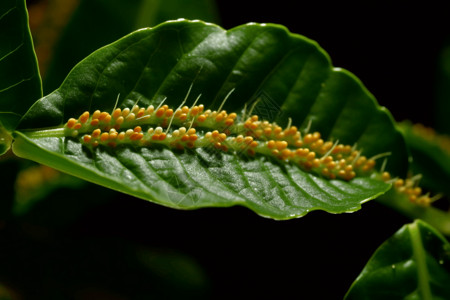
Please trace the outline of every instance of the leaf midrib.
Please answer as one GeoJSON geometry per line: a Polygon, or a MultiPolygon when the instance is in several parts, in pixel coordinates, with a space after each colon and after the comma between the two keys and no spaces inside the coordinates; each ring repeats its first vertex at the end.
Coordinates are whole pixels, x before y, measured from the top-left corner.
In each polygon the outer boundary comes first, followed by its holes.
{"type": "Polygon", "coordinates": [[[420,232],[417,222],[409,225],[408,227],[411,238],[411,242],[413,250],[413,257],[416,262],[417,266],[418,278],[418,282],[419,292],[424,300],[432,300],[432,295],[429,283],[430,277],[428,269],[426,263],[426,252],[423,246],[422,238],[420,232]]]}

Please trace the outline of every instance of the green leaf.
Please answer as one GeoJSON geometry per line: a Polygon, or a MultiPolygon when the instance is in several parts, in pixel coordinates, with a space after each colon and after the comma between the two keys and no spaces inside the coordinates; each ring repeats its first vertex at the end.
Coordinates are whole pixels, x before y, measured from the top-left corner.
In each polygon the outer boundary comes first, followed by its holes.
{"type": "Polygon", "coordinates": [[[44,77],[44,90],[50,92],[58,88],[71,69],[81,60],[94,51],[103,46],[116,40],[132,31],[145,27],[150,27],[166,21],[180,18],[197,19],[217,23],[218,19],[218,13],[213,0],[192,0],[188,1],[178,0],[138,0],[120,1],[98,0],[81,0],[72,18],[64,30],[58,42],[55,46],[55,51],[48,69],[44,77]]]}
{"type": "Polygon", "coordinates": [[[411,171],[415,174],[423,174],[420,184],[436,193],[444,193],[450,196],[450,187],[448,183],[450,182],[450,137],[438,134],[431,129],[418,124],[414,125],[408,122],[403,122],[399,124],[399,128],[404,135],[412,155],[411,171]]]}
{"type": "MultiPolygon", "coordinates": [[[[41,81],[37,65],[37,62],[28,25],[28,17],[24,0],[2,0],[0,4],[0,128],[3,126],[7,132],[12,132],[19,122],[22,116],[36,100],[42,96],[41,81]]],[[[6,148],[1,140],[2,133],[0,129],[0,148],[6,148]]],[[[0,154],[5,151],[0,150],[0,154]]]]}
{"type": "Polygon", "coordinates": [[[418,220],[413,223],[404,226],[396,233],[378,248],[352,286],[344,299],[450,299],[450,243],[434,229],[423,221],[418,220]]]}
{"type": "Polygon", "coordinates": [[[0,123],[0,156],[7,152],[10,148],[13,140],[11,134],[8,132],[6,130],[2,125],[1,121],[0,123]]]}
{"type": "MultiPolygon", "coordinates": [[[[182,208],[241,205],[249,207],[259,214],[278,219],[298,217],[317,209],[337,213],[358,210],[361,204],[384,193],[391,186],[379,180],[368,177],[357,177],[349,182],[328,179],[307,172],[292,164],[280,162],[265,155],[251,156],[200,148],[175,151],[165,147],[139,147],[124,145],[113,148],[101,146],[93,149],[82,145],[79,139],[66,136],[63,125],[71,117],[77,117],[85,111],[113,111],[114,107],[132,107],[138,100],[140,106],[159,105],[163,98],[167,97],[164,103],[176,109],[186,97],[188,103],[193,103],[198,94],[202,94],[200,101],[207,108],[218,109],[227,97],[223,108],[242,117],[244,106],[268,121],[274,121],[284,127],[292,120],[292,124],[303,130],[320,131],[324,138],[350,145],[357,144],[367,157],[387,152],[391,152],[386,167],[394,175],[404,175],[407,168],[406,150],[403,138],[394,126],[392,118],[386,110],[378,106],[374,98],[363,86],[355,76],[344,70],[332,67],[326,54],[314,41],[288,32],[283,26],[262,24],[249,24],[226,31],[217,26],[197,21],[178,21],[165,23],[152,29],[139,30],[93,53],[74,68],[59,89],[35,103],[23,119],[19,130],[15,135],[14,151],[17,155],[34,160],[99,184],[145,199],[171,207],[182,208]]],[[[198,130],[199,137],[203,137],[204,131],[198,130]]]]}

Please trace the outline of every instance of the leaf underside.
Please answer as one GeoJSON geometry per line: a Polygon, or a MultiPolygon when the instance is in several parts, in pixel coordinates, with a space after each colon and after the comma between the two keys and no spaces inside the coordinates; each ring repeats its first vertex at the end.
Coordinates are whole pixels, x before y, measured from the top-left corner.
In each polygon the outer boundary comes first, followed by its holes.
{"type": "Polygon", "coordinates": [[[289,33],[285,28],[277,25],[249,24],[226,31],[217,26],[197,21],[168,22],[154,28],[139,30],[93,53],[74,68],[59,89],[38,101],[24,117],[15,136],[14,152],[18,155],[35,160],[96,183],[145,199],[171,207],[187,209],[208,206],[221,206],[242,205],[250,208],[259,214],[277,219],[286,219],[301,216],[312,210],[319,209],[334,213],[358,210],[361,204],[385,192],[391,186],[371,178],[356,178],[348,182],[326,179],[306,172],[293,165],[271,160],[263,155],[253,157],[203,148],[177,151],[162,147],[138,147],[127,145],[111,148],[102,146],[94,149],[82,146],[77,138],[51,136],[41,137],[33,133],[43,128],[59,128],[71,117],[77,118],[82,112],[98,110],[112,112],[119,94],[118,108],[130,107],[139,100],[139,106],[158,105],[166,97],[164,104],[177,108],[192,86],[186,105],[190,106],[201,93],[200,102],[207,108],[217,110],[230,90],[235,89],[222,108],[241,115],[245,104],[249,109],[258,100],[252,111],[262,119],[273,121],[284,127],[292,119],[292,124],[303,130],[309,126],[311,131],[320,131],[323,138],[351,145],[356,143],[366,157],[390,151],[386,167],[393,175],[404,175],[407,165],[405,143],[395,128],[390,113],[377,105],[373,97],[352,74],[344,70],[332,68],[328,56],[317,44],[301,36],[289,33]]]}

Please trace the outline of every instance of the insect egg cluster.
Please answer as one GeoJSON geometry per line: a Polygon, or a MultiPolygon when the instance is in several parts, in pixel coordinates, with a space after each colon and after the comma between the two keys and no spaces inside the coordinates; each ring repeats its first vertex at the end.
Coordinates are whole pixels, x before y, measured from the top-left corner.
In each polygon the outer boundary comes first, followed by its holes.
{"type": "Polygon", "coordinates": [[[115,147],[121,144],[131,144],[143,147],[149,147],[158,144],[177,149],[211,147],[227,152],[243,153],[252,156],[258,154],[266,156],[290,163],[296,164],[302,168],[332,179],[337,178],[349,180],[358,175],[369,174],[375,165],[375,161],[362,156],[359,151],[348,145],[344,145],[323,140],[318,132],[306,134],[303,138],[300,131],[294,125],[283,128],[276,124],[265,120],[260,121],[257,115],[250,116],[241,122],[237,122],[237,113],[228,113],[224,110],[216,111],[204,110],[204,105],[183,106],[174,110],[167,105],[140,107],[136,104],[130,109],[114,109],[112,113],[104,112],[97,110],[91,114],[86,111],[77,118],[70,118],[65,125],[68,136],[81,137],[81,142],[87,146],[96,147],[100,145],[115,147]],[[201,129],[201,134],[197,134],[197,128],[201,129]]]}
{"type": "MultiPolygon", "coordinates": [[[[375,160],[379,157],[368,158],[362,155],[360,150],[353,146],[323,140],[319,132],[302,134],[296,126],[288,125],[285,129],[275,123],[259,119],[258,115],[244,116],[239,121],[236,113],[228,113],[224,110],[213,111],[204,109],[204,105],[182,106],[175,109],[171,108],[167,105],[160,104],[156,109],[153,105],[146,107],[135,105],[131,108],[116,108],[110,113],[97,110],[91,114],[87,111],[81,114],[77,119],[71,117],[65,125],[66,136],[80,139],[81,143],[89,147],[94,148],[99,146],[116,147],[120,145],[133,145],[137,147],[150,147],[159,145],[179,150],[211,147],[224,152],[251,156],[260,155],[286,163],[297,165],[302,169],[330,179],[340,179],[348,181],[358,176],[370,176],[374,174],[375,160]]],[[[408,182],[395,181],[394,186],[401,192],[407,194],[412,202],[428,203],[429,196],[423,196],[418,188],[413,186],[408,182]]],[[[385,181],[392,181],[390,174],[385,172],[378,176],[385,181]]]]}

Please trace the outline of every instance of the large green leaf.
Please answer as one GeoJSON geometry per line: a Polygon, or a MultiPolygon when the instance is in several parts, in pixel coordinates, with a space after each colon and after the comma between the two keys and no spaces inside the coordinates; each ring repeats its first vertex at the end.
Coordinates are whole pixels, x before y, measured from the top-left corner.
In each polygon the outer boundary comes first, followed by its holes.
{"type": "Polygon", "coordinates": [[[42,96],[41,85],[41,81],[38,69],[32,41],[28,25],[28,17],[25,5],[25,0],[2,0],[0,4],[0,147],[5,148],[0,150],[0,155],[8,147],[2,147],[2,138],[5,134],[2,130],[2,125],[7,132],[12,132],[20,121],[20,119],[33,103],[42,96]]]}
{"type": "Polygon", "coordinates": [[[75,67],[59,89],[35,103],[24,118],[15,136],[14,150],[17,155],[37,161],[99,184],[171,207],[190,208],[217,206],[244,205],[265,216],[281,219],[301,216],[312,210],[320,209],[335,213],[357,210],[363,202],[374,198],[389,189],[389,185],[369,177],[357,177],[349,182],[328,179],[308,173],[294,165],[274,160],[264,156],[249,157],[229,152],[208,151],[204,148],[176,151],[166,148],[123,146],[112,148],[101,146],[93,150],[80,144],[79,139],[65,136],[62,126],[71,117],[77,117],[85,111],[112,111],[118,98],[117,107],[131,107],[138,100],[140,106],[157,105],[167,96],[165,103],[175,108],[179,106],[193,85],[186,103],[192,103],[201,92],[201,102],[207,108],[218,109],[228,94],[234,89],[223,107],[229,112],[234,111],[241,117],[245,105],[265,119],[276,122],[284,127],[292,120],[292,124],[302,129],[310,127],[310,131],[320,131],[325,139],[352,145],[356,143],[367,157],[390,151],[386,168],[394,175],[404,175],[407,167],[407,157],[403,138],[395,128],[390,113],[377,105],[373,97],[354,76],[345,70],[333,68],[326,53],[314,42],[301,36],[290,33],[283,27],[275,25],[249,24],[227,31],[217,26],[201,22],[177,21],[163,24],[152,29],[139,30],[92,54],[75,67]]]}
{"type": "Polygon", "coordinates": [[[418,220],[411,224],[404,226],[396,233],[378,248],[348,292],[345,299],[450,299],[450,243],[433,228],[422,221],[418,220]]]}

